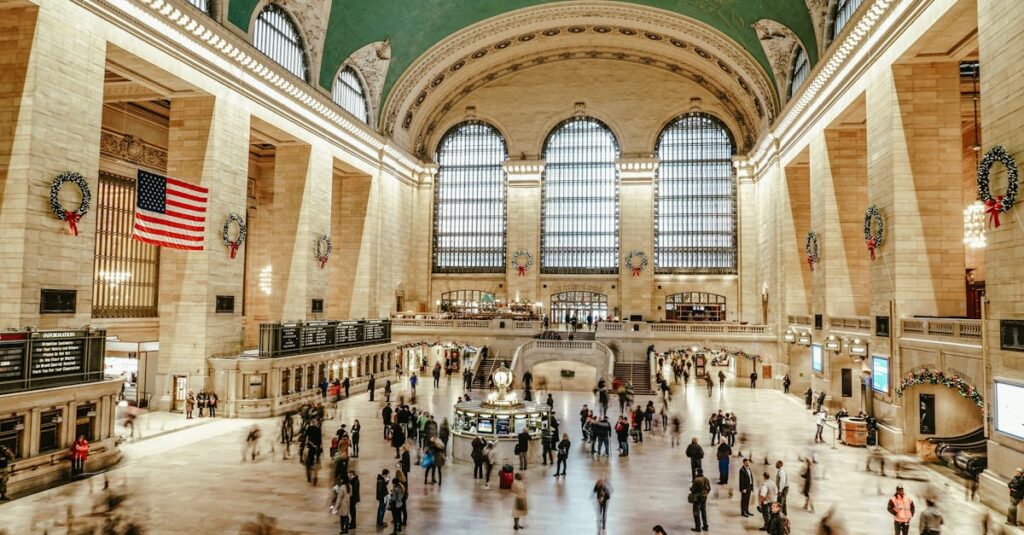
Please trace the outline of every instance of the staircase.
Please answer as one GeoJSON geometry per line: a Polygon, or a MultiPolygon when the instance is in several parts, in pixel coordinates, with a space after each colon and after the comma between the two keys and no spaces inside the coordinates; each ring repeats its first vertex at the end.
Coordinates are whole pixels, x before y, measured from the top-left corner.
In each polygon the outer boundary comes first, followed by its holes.
{"type": "Polygon", "coordinates": [[[479,388],[485,388],[489,385],[489,380],[495,370],[498,366],[502,359],[496,358],[486,358],[481,361],[474,378],[474,387],[479,388]]]}
{"type": "Polygon", "coordinates": [[[651,384],[649,364],[647,361],[638,363],[626,363],[616,362],[614,366],[614,377],[618,378],[624,381],[630,381],[634,389],[634,395],[655,395],[651,384]]]}

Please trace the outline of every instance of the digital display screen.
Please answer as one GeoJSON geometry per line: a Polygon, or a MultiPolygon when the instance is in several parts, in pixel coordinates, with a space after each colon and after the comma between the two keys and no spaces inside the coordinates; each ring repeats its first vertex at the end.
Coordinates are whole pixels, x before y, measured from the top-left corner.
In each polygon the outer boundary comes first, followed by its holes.
{"type": "Polygon", "coordinates": [[[511,428],[511,421],[507,418],[500,418],[497,422],[497,435],[506,435],[510,434],[511,428]]]}
{"type": "Polygon", "coordinates": [[[995,425],[996,431],[1024,441],[1024,413],[1021,409],[1024,404],[1024,385],[1006,382],[997,379],[994,383],[995,397],[995,425]]]}
{"type": "Polygon", "coordinates": [[[811,362],[813,371],[818,372],[823,372],[823,347],[819,344],[813,344],[811,347],[811,362]]]}
{"type": "Polygon", "coordinates": [[[872,374],[872,389],[877,392],[884,394],[889,394],[890,376],[890,362],[888,357],[872,356],[872,364],[871,368],[872,374]]]}
{"type": "Polygon", "coordinates": [[[479,419],[477,425],[477,433],[490,434],[494,432],[494,421],[491,419],[479,419]]]}

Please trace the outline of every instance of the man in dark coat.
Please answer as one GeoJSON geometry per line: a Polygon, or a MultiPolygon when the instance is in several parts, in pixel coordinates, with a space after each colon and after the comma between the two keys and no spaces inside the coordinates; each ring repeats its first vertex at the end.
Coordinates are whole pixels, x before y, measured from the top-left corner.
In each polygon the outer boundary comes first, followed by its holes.
{"type": "Polygon", "coordinates": [[[686,448],[685,453],[690,460],[692,476],[695,477],[698,472],[702,472],[702,461],[704,454],[703,448],[698,444],[698,438],[694,437],[690,445],[686,448]]]}
{"type": "Polygon", "coordinates": [[[377,476],[376,487],[376,499],[378,503],[376,522],[376,528],[383,528],[388,526],[384,521],[386,510],[386,499],[389,493],[388,485],[389,475],[389,470],[385,469],[377,476]]]}
{"type": "Polygon", "coordinates": [[[375,378],[372,374],[369,378],[367,387],[369,395],[369,401],[374,401],[375,382],[375,378]]]}
{"type": "Polygon", "coordinates": [[[739,488],[741,495],[741,516],[748,517],[755,516],[749,510],[750,497],[754,489],[754,478],[749,459],[744,459],[743,464],[739,472],[739,488]]]}

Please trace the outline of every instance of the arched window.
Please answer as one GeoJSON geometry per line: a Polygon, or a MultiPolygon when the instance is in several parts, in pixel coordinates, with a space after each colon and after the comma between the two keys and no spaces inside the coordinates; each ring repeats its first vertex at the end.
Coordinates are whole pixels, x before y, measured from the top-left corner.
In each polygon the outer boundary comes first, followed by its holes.
{"type": "Polygon", "coordinates": [[[841,32],[847,23],[849,23],[855,13],[861,4],[863,0],[836,0],[833,22],[830,31],[830,41],[835,39],[841,32]]]}
{"type": "Polygon", "coordinates": [[[437,152],[438,173],[435,186],[434,215],[433,272],[480,272],[503,273],[505,268],[506,208],[506,177],[502,164],[507,157],[506,144],[499,132],[489,124],[470,120],[452,127],[441,140],[437,152]]]}
{"type": "Polygon", "coordinates": [[[588,315],[595,321],[608,319],[608,299],[606,294],[587,291],[566,291],[552,294],[550,303],[550,320],[557,323],[564,323],[574,318],[581,323],[586,323],[588,315]]]}
{"type": "Polygon", "coordinates": [[[734,142],[726,126],[715,117],[701,113],[690,113],[678,117],[665,127],[659,136],[656,152],[659,162],[655,193],[655,268],[657,273],[736,273],[736,194],[733,162],[734,142]]]}
{"type": "Polygon", "coordinates": [[[257,17],[253,31],[253,45],[261,52],[269,57],[290,72],[308,82],[308,68],[303,43],[297,26],[289,15],[278,4],[268,3],[257,17]]]}
{"type": "Polygon", "coordinates": [[[810,65],[808,57],[803,47],[797,45],[794,56],[792,72],[790,80],[789,95],[791,97],[795,95],[808,76],[810,71],[810,65]]]}
{"type": "Polygon", "coordinates": [[[368,123],[369,116],[368,109],[368,105],[363,86],[356,72],[352,67],[346,66],[341,72],[336,80],[332,93],[333,101],[363,122],[368,123]]]}
{"type": "Polygon", "coordinates": [[[542,192],[542,220],[541,271],[545,273],[618,273],[619,226],[618,178],[615,162],[619,154],[618,144],[611,130],[598,120],[587,117],[575,117],[560,124],[548,136],[543,151],[545,162],[542,192]]]}
{"type": "Polygon", "coordinates": [[[187,2],[206,13],[207,15],[212,14],[211,9],[212,0],[187,0],[187,2]]]}

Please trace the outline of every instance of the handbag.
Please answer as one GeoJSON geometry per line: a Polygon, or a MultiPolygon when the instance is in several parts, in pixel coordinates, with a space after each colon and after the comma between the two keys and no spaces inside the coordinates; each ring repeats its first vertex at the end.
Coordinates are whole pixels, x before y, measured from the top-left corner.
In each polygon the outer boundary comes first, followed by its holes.
{"type": "Polygon", "coordinates": [[[693,502],[694,504],[694,496],[692,492],[689,492],[687,498],[687,502],[692,504],[693,502]]]}
{"type": "Polygon", "coordinates": [[[434,462],[434,458],[432,454],[428,453],[422,459],[421,463],[421,467],[425,469],[430,468],[434,462]]]}

